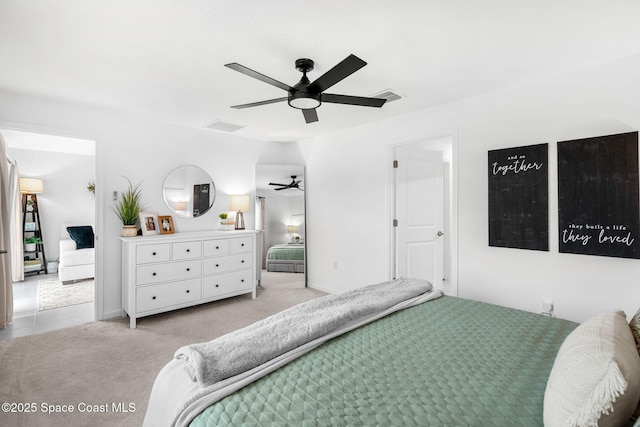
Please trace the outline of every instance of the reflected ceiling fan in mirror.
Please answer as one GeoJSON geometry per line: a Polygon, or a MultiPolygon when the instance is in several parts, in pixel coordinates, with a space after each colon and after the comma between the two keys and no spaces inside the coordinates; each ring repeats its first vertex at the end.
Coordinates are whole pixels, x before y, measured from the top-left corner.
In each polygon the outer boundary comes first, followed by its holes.
{"type": "Polygon", "coordinates": [[[293,175],[291,176],[292,180],[291,183],[287,184],[273,183],[269,183],[269,185],[276,186],[280,187],[273,190],[278,191],[290,189],[297,189],[303,191],[303,190],[299,185],[301,181],[302,180],[296,180],[297,175],[293,175]]]}
{"type": "Polygon", "coordinates": [[[318,116],[316,110],[323,102],[361,106],[376,107],[382,107],[387,99],[325,93],[323,92],[366,65],[368,64],[356,56],[352,54],[311,83],[306,74],[314,69],[314,61],[306,58],[295,60],[295,66],[297,70],[303,73],[301,80],[293,87],[250,69],[237,63],[225,64],[229,68],[284,90],[288,92],[289,96],[262,101],[232,106],[231,108],[240,109],[287,101],[291,107],[302,110],[306,123],[318,122],[318,116]]]}

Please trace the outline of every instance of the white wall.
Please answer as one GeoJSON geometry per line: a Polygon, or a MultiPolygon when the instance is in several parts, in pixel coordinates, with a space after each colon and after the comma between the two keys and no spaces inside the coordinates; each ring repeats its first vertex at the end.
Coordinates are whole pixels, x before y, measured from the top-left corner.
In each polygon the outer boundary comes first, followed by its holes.
{"type": "Polygon", "coordinates": [[[388,279],[390,275],[390,146],[397,143],[425,139],[435,135],[452,134],[457,142],[457,168],[454,172],[458,180],[458,292],[461,297],[486,301],[540,313],[542,298],[554,298],[558,317],[581,321],[601,311],[623,308],[630,317],[640,306],[640,260],[563,254],[558,254],[557,235],[557,182],[555,164],[550,164],[550,252],[544,252],[488,247],[487,151],[492,149],[550,142],[550,152],[555,154],[555,142],[565,140],[640,130],[640,55],[603,65],[540,81],[534,85],[495,92],[354,129],[315,140],[305,152],[309,153],[306,176],[309,189],[307,219],[310,251],[308,277],[311,286],[334,291],[352,288],[388,279]],[[337,211],[341,221],[335,222],[337,211]]]}
{"type": "Polygon", "coordinates": [[[95,220],[95,196],[87,190],[87,185],[90,181],[95,183],[95,157],[92,156],[11,148],[7,148],[7,152],[10,158],[18,162],[19,171],[21,176],[39,178],[43,179],[44,192],[38,195],[39,214],[40,218],[46,257],[48,262],[57,260],[59,253],[59,240],[63,223],[92,225],[95,220]]]}
{"type": "MultiPolygon", "coordinates": [[[[171,214],[164,204],[161,189],[165,176],[176,167],[189,164],[199,166],[211,175],[218,193],[211,212],[194,219],[173,218],[177,232],[216,228],[219,220],[216,214],[228,210],[228,195],[241,193],[254,195],[254,172],[256,163],[303,163],[299,150],[292,150],[290,144],[269,143],[242,138],[229,134],[202,129],[187,128],[156,121],[140,114],[115,112],[108,110],[52,102],[4,93],[0,93],[0,127],[12,129],[38,131],[58,135],[84,138],[96,141],[96,208],[98,212],[98,257],[105,261],[97,266],[101,280],[97,281],[97,292],[102,295],[102,306],[97,307],[97,314],[105,318],[121,315],[121,294],[120,225],[113,211],[112,192],[124,190],[126,183],[122,176],[130,178],[134,183],[142,181],[142,199],[145,209],[163,214],[171,214]]],[[[253,228],[255,211],[253,206],[245,215],[246,228],[253,228]]]]}

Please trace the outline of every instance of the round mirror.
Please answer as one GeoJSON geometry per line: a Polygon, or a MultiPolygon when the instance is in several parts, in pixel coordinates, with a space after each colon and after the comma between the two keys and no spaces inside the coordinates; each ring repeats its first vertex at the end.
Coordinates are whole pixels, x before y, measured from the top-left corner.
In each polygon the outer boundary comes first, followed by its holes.
{"type": "Polygon", "coordinates": [[[200,216],[204,214],[212,207],[216,195],[215,186],[211,178],[205,171],[198,167],[194,166],[183,166],[174,170],[168,175],[163,184],[163,197],[166,204],[169,209],[178,216],[186,218],[192,218],[200,216]]]}

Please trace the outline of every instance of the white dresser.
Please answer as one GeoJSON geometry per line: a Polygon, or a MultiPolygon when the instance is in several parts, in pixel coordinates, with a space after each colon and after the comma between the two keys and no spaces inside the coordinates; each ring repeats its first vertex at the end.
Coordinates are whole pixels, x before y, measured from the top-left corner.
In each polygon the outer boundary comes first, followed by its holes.
{"type": "Polygon", "coordinates": [[[151,236],[122,237],[122,300],[124,314],[130,315],[130,328],[135,328],[137,318],[186,307],[247,293],[252,293],[252,298],[256,297],[256,231],[204,231],[151,236]]]}

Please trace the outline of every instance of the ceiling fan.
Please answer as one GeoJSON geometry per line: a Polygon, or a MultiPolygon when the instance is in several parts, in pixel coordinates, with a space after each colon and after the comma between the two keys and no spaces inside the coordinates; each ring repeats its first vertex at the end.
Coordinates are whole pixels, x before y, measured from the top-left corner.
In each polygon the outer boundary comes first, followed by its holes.
{"type": "Polygon", "coordinates": [[[287,101],[291,107],[302,110],[306,123],[318,122],[318,116],[316,110],[323,102],[373,107],[381,107],[387,99],[324,93],[323,92],[366,65],[367,63],[356,56],[352,54],[311,83],[306,74],[314,69],[314,60],[302,58],[295,61],[295,66],[297,70],[303,73],[301,80],[292,87],[237,63],[228,63],[224,66],[284,90],[288,92],[289,96],[262,101],[232,106],[231,108],[240,109],[287,101]]]}
{"type": "Polygon", "coordinates": [[[289,189],[298,189],[302,191],[302,190],[299,186],[301,180],[296,180],[297,175],[293,175],[291,176],[292,180],[291,183],[287,184],[275,183],[270,183],[268,184],[274,186],[278,186],[281,188],[276,188],[273,190],[277,191],[289,189]]]}

